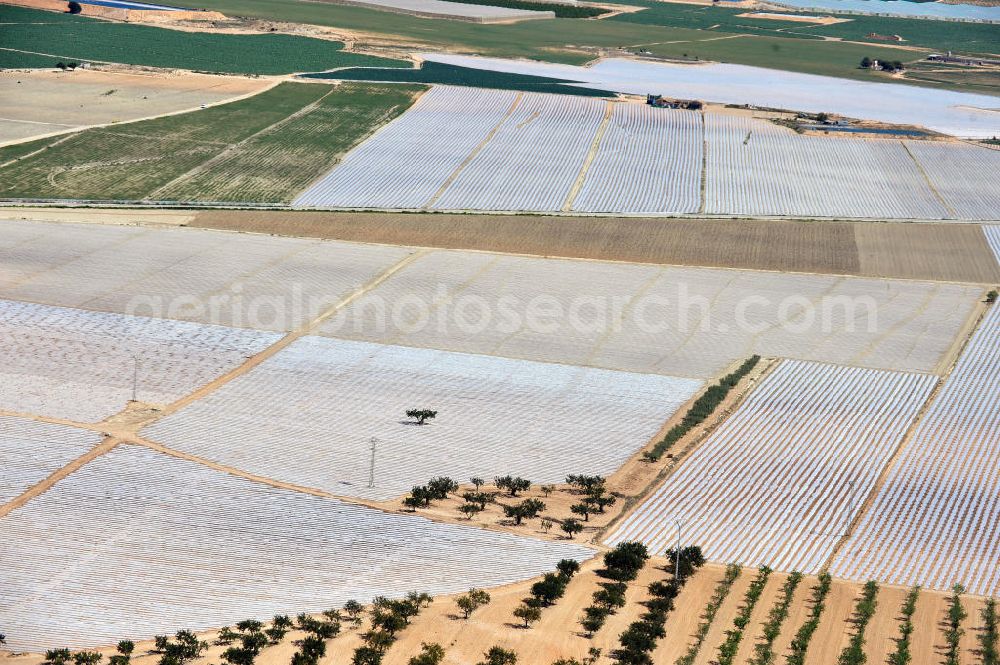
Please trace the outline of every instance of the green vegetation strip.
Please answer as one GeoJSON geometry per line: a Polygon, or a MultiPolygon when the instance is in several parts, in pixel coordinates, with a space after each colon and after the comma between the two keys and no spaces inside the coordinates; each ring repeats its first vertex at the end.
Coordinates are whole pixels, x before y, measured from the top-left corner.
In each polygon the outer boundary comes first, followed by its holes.
{"type": "Polygon", "coordinates": [[[705,421],[738,383],[743,378],[756,366],[760,359],[759,355],[754,355],[744,362],[738,369],[722,378],[717,384],[710,387],[698,398],[684,416],[681,422],[670,429],[661,441],[657,442],[651,450],[644,453],[644,460],[649,461],[657,461],[670,449],[672,445],[682,438],[695,427],[705,421]]]}
{"type": "Polygon", "coordinates": [[[222,73],[273,75],[354,66],[407,66],[406,62],[345,52],[341,42],[278,34],[245,35],[179,31],[149,26],[105,21],[0,4],[0,23],[6,24],[0,52],[0,68],[52,66],[60,60],[112,62],[166,68],[175,68],[222,73]]]}
{"type": "Polygon", "coordinates": [[[1000,665],[1000,646],[998,642],[1000,638],[1000,630],[998,630],[998,617],[996,607],[996,599],[991,598],[986,601],[981,612],[981,618],[983,622],[983,627],[977,636],[981,649],[981,665],[1000,665]]]}
{"type": "Polygon", "coordinates": [[[812,638],[819,625],[820,618],[825,608],[825,600],[829,593],[832,583],[831,576],[827,573],[821,573],[818,577],[818,582],[812,591],[810,612],[804,623],[799,628],[790,645],[790,653],[786,659],[786,665],[803,665],[805,661],[805,656],[812,638]]]}
{"type": "Polygon", "coordinates": [[[463,4],[484,5],[535,11],[551,11],[559,18],[589,18],[608,14],[610,10],[599,7],[559,4],[544,2],[533,2],[529,0],[445,0],[445,1],[463,4]]]}
{"type": "Polygon", "coordinates": [[[854,628],[848,644],[839,655],[838,661],[839,665],[864,665],[866,658],[864,650],[866,628],[870,620],[874,615],[877,604],[878,584],[873,581],[867,581],[864,586],[861,595],[856,604],[853,618],[854,628]]]}
{"type": "Polygon", "coordinates": [[[900,636],[896,641],[896,649],[889,657],[888,661],[889,665],[907,665],[912,661],[911,639],[914,628],[912,619],[916,609],[916,605],[920,592],[920,586],[915,586],[908,592],[900,611],[900,636]]]}
{"type": "Polygon", "coordinates": [[[301,83],[285,83],[250,98],[180,115],[83,131],[76,134],[0,148],[0,190],[0,197],[28,198],[254,202],[284,203],[333,165],[339,157],[381,125],[407,108],[422,88],[354,83],[335,87],[301,83]]]}
{"type": "Polygon", "coordinates": [[[685,654],[678,659],[675,665],[692,665],[697,657],[715,617],[729,593],[733,585],[738,578],[741,572],[740,566],[736,564],[730,564],[726,569],[724,577],[715,588],[714,592],[707,605],[695,634],[695,640],[689,647],[685,654]]]}
{"type": "Polygon", "coordinates": [[[961,624],[967,616],[967,611],[962,607],[960,596],[966,591],[961,585],[956,583],[949,598],[945,624],[945,632],[946,648],[944,665],[960,665],[960,644],[961,638],[964,634],[961,624]]]}
{"type": "Polygon", "coordinates": [[[781,589],[779,598],[769,612],[763,628],[762,640],[755,645],[753,654],[748,665],[770,665],[774,662],[776,654],[773,649],[773,645],[780,633],[783,623],[787,619],[794,594],[803,577],[800,572],[792,572],[786,580],[781,589]]]}
{"type": "Polygon", "coordinates": [[[749,624],[752,613],[765,587],[771,572],[770,568],[764,566],[759,569],[758,574],[751,583],[745,593],[743,603],[734,619],[733,629],[726,631],[726,636],[718,651],[717,665],[732,665],[736,657],[745,629],[749,624]]]}
{"type": "Polygon", "coordinates": [[[573,82],[560,79],[482,70],[434,62],[425,62],[419,69],[402,69],[354,68],[322,73],[305,74],[300,78],[416,83],[449,85],[562,94],[582,96],[614,96],[615,92],[564,85],[573,82]]]}

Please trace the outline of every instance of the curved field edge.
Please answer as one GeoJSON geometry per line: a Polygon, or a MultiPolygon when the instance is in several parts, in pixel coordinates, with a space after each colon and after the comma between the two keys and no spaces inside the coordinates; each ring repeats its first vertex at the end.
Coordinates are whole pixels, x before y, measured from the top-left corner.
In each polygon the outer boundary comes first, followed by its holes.
{"type": "Polygon", "coordinates": [[[0,23],[5,24],[0,60],[0,68],[53,66],[59,61],[94,61],[233,74],[275,75],[352,66],[406,66],[407,62],[347,52],[341,42],[284,34],[228,34],[180,31],[144,25],[113,22],[7,5],[0,5],[0,23]]]}
{"type": "Polygon", "coordinates": [[[32,198],[50,196],[72,199],[170,199],[185,198],[216,201],[286,202],[377,128],[408,108],[424,87],[351,83],[335,86],[286,82],[252,97],[184,114],[86,130],[74,134],[0,148],[0,196],[32,198]]]}

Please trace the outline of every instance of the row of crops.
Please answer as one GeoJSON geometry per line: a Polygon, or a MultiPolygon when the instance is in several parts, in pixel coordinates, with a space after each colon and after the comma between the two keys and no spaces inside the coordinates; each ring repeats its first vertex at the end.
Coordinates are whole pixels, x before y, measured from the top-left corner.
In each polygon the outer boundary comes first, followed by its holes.
{"type": "Polygon", "coordinates": [[[663,419],[699,389],[700,381],[647,374],[638,374],[305,336],[245,375],[143,431],[143,435],[170,447],[263,476],[344,495],[381,499],[396,497],[437,474],[462,479],[512,474],[540,482],[559,482],[569,473],[605,475],[614,471],[660,429],[663,419]],[[416,427],[404,417],[407,409],[432,408],[439,414],[432,424],[416,427]],[[371,457],[369,437],[377,437],[375,487],[368,487],[371,457]]]}
{"type": "Polygon", "coordinates": [[[432,522],[418,517],[391,514],[320,497],[270,487],[135,446],[123,445],[57,482],[55,486],[0,520],[0,565],[5,573],[0,618],[10,650],[38,652],[53,645],[77,647],[111,644],[120,638],[147,639],[182,626],[196,630],[217,627],[241,617],[267,617],[278,613],[317,612],[355,600],[365,603],[380,595],[397,597],[416,589],[436,595],[510,583],[552,570],[561,559],[587,560],[593,551],[573,544],[522,538],[509,534],[432,522]]]}
{"type": "Polygon", "coordinates": [[[0,355],[4,360],[0,373],[0,409],[64,418],[85,422],[98,422],[121,411],[134,393],[140,401],[168,404],[237,366],[278,339],[276,334],[224,327],[0,300],[0,355]]]}
{"type": "Polygon", "coordinates": [[[100,442],[100,436],[96,433],[56,424],[44,423],[12,417],[2,416],[0,420],[0,459],[3,463],[3,472],[0,476],[0,506],[4,505],[70,462],[84,454],[100,442]]]}
{"type": "Polygon", "coordinates": [[[847,577],[873,577],[897,584],[915,584],[946,589],[957,582],[976,594],[995,595],[1000,592],[1000,497],[997,490],[1000,449],[996,443],[1000,435],[1000,309],[994,305],[978,328],[956,366],[921,421],[861,523],[832,564],[832,573],[847,577]]]}
{"type": "Polygon", "coordinates": [[[697,543],[712,560],[815,573],[824,565],[936,382],[933,376],[870,370],[797,361],[784,361],[673,475],[608,537],[609,544],[639,539],[655,552],[664,549],[676,535],[675,519],[683,521],[686,541],[697,543]]]}
{"type": "Polygon", "coordinates": [[[517,211],[548,212],[564,210],[645,214],[705,213],[731,215],[898,219],[995,219],[1000,216],[1000,199],[988,180],[1000,167],[1000,152],[967,144],[801,135],[768,121],[728,112],[695,113],[561,96],[435,87],[405,114],[350,154],[336,168],[293,201],[301,207],[517,211]],[[440,135],[439,127],[449,127],[447,138],[440,135]]]}

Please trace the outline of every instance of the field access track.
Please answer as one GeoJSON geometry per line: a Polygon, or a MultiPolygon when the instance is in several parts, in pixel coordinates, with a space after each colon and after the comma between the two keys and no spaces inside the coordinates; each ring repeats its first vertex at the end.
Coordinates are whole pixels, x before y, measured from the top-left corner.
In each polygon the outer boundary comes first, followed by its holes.
{"type": "Polygon", "coordinates": [[[376,595],[399,596],[414,590],[438,595],[510,583],[550,571],[561,558],[588,559],[594,553],[585,547],[427,521],[423,518],[391,514],[320,497],[270,487],[138,447],[123,445],[96,459],[0,520],[0,566],[5,572],[0,618],[10,650],[39,652],[54,645],[78,648],[112,644],[125,637],[138,641],[184,628],[201,631],[244,619],[333,609],[352,599],[367,603],[376,595]]]}
{"type": "Polygon", "coordinates": [[[618,525],[606,541],[612,545],[629,540],[641,540],[653,551],[663,551],[676,536],[675,520],[682,520],[685,541],[699,544],[708,558],[720,562],[736,562],[749,566],[767,565],[782,571],[818,572],[844,533],[936,383],[933,376],[870,370],[785,360],[724,423],[635,512],[618,525]]]}
{"type": "Polygon", "coordinates": [[[946,589],[959,582],[973,593],[995,597],[1000,591],[1000,495],[996,489],[1000,480],[1000,348],[1000,309],[994,304],[974,334],[956,366],[918,426],[860,524],[834,560],[831,573],[851,579],[878,579],[901,585],[918,584],[929,588],[946,589]]]}
{"type": "Polygon", "coordinates": [[[511,473],[542,483],[561,482],[567,473],[610,475],[653,436],[667,419],[702,386],[699,381],[666,377],[328,339],[307,336],[219,390],[144,430],[143,435],[171,448],[266,477],[347,496],[381,499],[396,497],[438,475],[464,480],[476,476],[489,479],[511,473]],[[428,407],[439,412],[431,424],[416,426],[404,416],[406,409],[428,407]],[[369,488],[370,437],[377,437],[375,488],[369,488]]]}

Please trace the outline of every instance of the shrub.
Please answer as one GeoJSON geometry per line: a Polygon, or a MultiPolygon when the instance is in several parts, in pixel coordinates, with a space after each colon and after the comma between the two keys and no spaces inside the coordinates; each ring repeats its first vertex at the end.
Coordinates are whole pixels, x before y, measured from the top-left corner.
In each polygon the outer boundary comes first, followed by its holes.
{"type": "Polygon", "coordinates": [[[986,303],[991,304],[995,303],[1000,295],[997,290],[990,290],[986,296],[986,303]]]}
{"type": "Polygon", "coordinates": [[[408,418],[412,418],[416,420],[417,425],[424,425],[429,420],[435,419],[438,411],[426,409],[408,409],[405,413],[408,418]]]}

